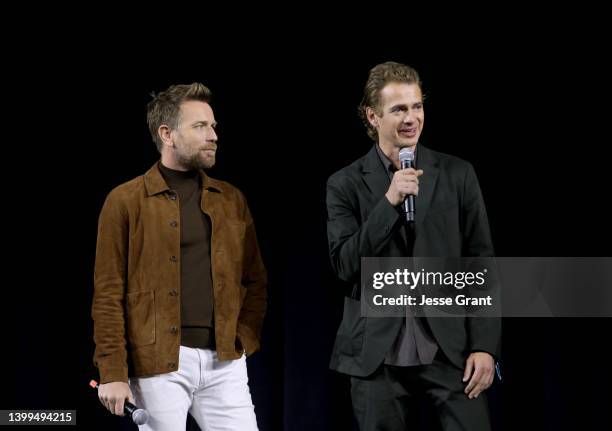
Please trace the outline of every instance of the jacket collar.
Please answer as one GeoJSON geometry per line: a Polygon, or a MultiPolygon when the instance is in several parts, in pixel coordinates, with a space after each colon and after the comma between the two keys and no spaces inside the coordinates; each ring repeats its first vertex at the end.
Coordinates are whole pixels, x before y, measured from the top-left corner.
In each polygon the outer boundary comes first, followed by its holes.
{"type": "MultiPolygon", "coordinates": [[[[161,161],[157,161],[144,175],[144,180],[146,192],[148,197],[164,192],[168,191],[169,188],[162,175],[157,164],[161,161]]],[[[204,171],[200,169],[199,172],[202,181],[203,189],[210,190],[218,192],[222,192],[222,188],[219,181],[206,175],[204,171]]]]}

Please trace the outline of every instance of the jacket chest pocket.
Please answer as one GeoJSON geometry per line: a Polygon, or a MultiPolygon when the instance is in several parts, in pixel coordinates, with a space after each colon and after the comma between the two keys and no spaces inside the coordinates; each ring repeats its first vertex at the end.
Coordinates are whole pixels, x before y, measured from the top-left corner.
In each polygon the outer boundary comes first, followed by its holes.
{"type": "Polygon", "coordinates": [[[127,332],[129,344],[133,347],[153,344],[155,341],[155,302],[154,291],[144,291],[140,292],[132,292],[127,294],[127,332]]]}

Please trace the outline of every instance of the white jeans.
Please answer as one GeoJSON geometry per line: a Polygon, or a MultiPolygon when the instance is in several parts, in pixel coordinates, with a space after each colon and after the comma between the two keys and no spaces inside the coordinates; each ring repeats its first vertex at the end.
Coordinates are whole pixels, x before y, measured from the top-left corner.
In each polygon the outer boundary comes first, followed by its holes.
{"type": "Polygon", "coordinates": [[[129,382],[137,406],[147,410],[150,416],[147,424],[138,427],[140,431],[170,431],[185,430],[188,411],[193,416],[202,431],[232,430],[247,431],[258,431],[256,419],[249,389],[245,355],[236,360],[218,361],[216,352],[208,349],[198,349],[181,346],[179,354],[179,371],[147,377],[133,378],[129,382]]]}

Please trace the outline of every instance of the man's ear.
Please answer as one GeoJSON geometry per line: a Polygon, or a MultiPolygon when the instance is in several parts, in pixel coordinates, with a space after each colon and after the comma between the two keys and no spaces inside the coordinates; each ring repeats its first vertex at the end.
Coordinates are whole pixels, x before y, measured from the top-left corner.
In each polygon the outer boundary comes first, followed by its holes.
{"type": "Polygon", "coordinates": [[[167,125],[163,124],[159,126],[158,131],[158,135],[164,145],[166,145],[172,147],[174,146],[171,135],[171,131],[169,127],[167,125]]]}
{"type": "Polygon", "coordinates": [[[374,111],[371,107],[366,107],[366,116],[369,122],[374,128],[378,129],[379,126],[378,121],[378,117],[374,111]]]}

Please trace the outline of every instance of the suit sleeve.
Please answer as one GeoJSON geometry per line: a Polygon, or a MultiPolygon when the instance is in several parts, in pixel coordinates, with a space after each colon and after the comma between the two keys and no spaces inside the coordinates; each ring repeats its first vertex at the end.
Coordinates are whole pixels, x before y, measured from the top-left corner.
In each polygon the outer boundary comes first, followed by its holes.
{"type": "MultiPolygon", "coordinates": [[[[473,167],[469,163],[464,183],[464,202],[462,214],[463,224],[463,256],[470,256],[493,257],[494,253],[486,209],[480,187],[473,167]]],[[[483,351],[491,354],[494,358],[499,359],[501,347],[501,318],[472,317],[467,319],[467,327],[470,346],[470,352],[483,351]]]]}
{"type": "Polygon", "coordinates": [[[94,340],[95,344],[94,363],[99,370],[101,383],[120,381],[128,382],[128,372],[125,330],[125,316],[124,303],[127,267],[127,258],[129,231],[129,222],[124,206],[111,191],[105,202],[99,218],[97,243],[94,274],[94,290],[92,308],[92,316],[94,323],[94,340]]]}
{"type": "Polygon", "coordinates": [[[369,214],[366,220],[360,223],[357,199],[352,199],[348,196],[356,196],[356,190],[351,190],[351,184],[346,178],[336,174],[328,179],[326,196],[327,212],[327,229],[329,249],[332,267],[337,277],[346,282],[356,282],[360,275],[361,257],[379,256],[383,248],[389,241],[400,219],[399,213],[384,196],[378,202],[369,214]]]}

